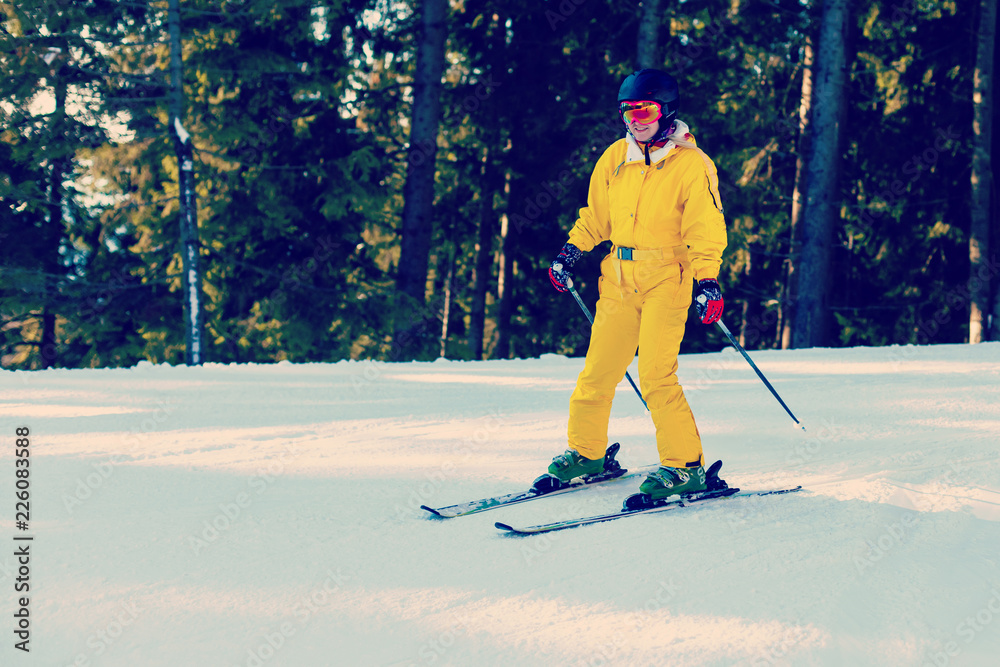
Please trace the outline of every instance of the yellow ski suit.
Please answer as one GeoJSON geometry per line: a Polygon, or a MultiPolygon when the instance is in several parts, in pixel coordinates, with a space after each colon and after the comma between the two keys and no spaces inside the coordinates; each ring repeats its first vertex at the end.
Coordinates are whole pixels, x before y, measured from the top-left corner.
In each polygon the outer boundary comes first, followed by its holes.
{"type": "Polygon", "coordinates": [[[681,121],[666,146],[650,151],[648,166],[643,151],[630,135],[612,144],[599,159],[591,178],[587,207],[583,208],[567,240],[584,252],[609,239],[614,247],[602,262],[596,313],[586,360],[570,402],[568,446],[591,460],[603,457],[608,441],[608,426],[613,394],[639,348],[639,384],[654,421],[660,465],[676,467],[703,465],[701,438],[676,374],[678,353],[696,280],[717,277],[727,239],[715,165],[697,146],[681,121]]]}

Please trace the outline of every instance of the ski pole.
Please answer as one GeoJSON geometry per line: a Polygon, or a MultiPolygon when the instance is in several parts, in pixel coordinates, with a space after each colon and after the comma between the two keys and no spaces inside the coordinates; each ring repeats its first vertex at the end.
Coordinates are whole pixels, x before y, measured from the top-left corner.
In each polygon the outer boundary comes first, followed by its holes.
{"type": "Polygon", "coordinates": [[[739,343],[720,318],[717,323],[734,347],[739,351],[787,413],[793,420],[797,424],[805,431],[805,426],[801,424],[775,390],[770,383],[754,363],[746,351],[739,343]]]}
{"type": "MultiPolygon", "coordinates": [[[[573,286],[571,279],[567,279],[567,286],[570,292],[577,302],[587,317],[592,326],[594,322],[594,318],[573,286]]],[[[648,412],[649,410],[648,406],[639,389],[626,370],[625,377],[627,379],[648,412]]]]}

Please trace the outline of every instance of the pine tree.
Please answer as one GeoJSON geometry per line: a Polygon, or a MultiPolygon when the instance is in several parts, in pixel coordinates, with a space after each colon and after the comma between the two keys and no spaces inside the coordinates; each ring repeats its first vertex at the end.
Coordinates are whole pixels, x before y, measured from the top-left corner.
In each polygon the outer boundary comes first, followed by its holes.
{"type": "Polygon", "coordinates": [[[994,190],[994,181],[991,161],[994,87],[994,58],[997,15],[996,0],[981,0],[979,7],[976,59],[973,87],[973,127],[971,184],[972,196],[971,225],[969,241],[970,269],[969,281],[970,291],[970,320],[969,343],[977,343],[990,339],[992,332],[988,324],[991,300],[991,285],[996,283],[996,268],[998,254],[991,244],[995,233],[991,226],[991,196],[994,190]]]}
{"type": "Polygon", "coordinates": [[[828,341],[830,324],[830,305],[828,292],[831,278],[830,257],[839,205],[839,166],[846,107],[847,30],[849,11],[847,0],[827,0],[823,5],[820,33],[817,48],[812,110],[810,151],[806,165],[801,254],[799,260],[798,290],[793,337],[793,347],[823,346],[828,341]]]}
{"type": "Polygon", "coordinates": [[[419,6],[420,33],[416,48],[416,62],[413,80],[413,99],[407,155],[406,183],[403,192],[404,203],[400,230],[401,244],[397,288],[401,294],[407,296],[416,307],[402,306],[402,321],[396,326],[397,336],[402,347],[412,347],[411,321],[414,313],[424,306],[429,252],[435,219],[434,211],[436,161],[441,101],[440,81],[444,67],[444,47],[447,30],[448,0],[422,0],[419,6]]]}

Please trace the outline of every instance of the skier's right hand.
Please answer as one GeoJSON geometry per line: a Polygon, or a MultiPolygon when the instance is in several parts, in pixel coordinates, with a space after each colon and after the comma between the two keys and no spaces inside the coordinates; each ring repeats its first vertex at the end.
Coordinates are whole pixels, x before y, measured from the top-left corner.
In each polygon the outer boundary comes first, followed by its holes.
{"type": "Polygon", "coordinates": [[[554,288],[560,292],[565,292],[569,290],[573,274],[571,270],[574,264],[582,255],[582,251],[571,243],[566,243],[550,266],[549,271],[550,280],[554,288]]]}
{"type": "Polygon", "coordinates": [[[702,279],[696,284],[694,301],[698,316],[702,323],[711,324],[720,320],[723,311],[724,301],[720,286],[716,279],[702,279]]]}

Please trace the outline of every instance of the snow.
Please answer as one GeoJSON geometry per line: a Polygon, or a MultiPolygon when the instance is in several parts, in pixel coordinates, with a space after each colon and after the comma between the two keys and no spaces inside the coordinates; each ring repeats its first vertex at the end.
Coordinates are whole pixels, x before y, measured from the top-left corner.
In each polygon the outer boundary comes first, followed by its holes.
{"type": "MultiPolygon", "coordinates": [[[[808,430],[800,431],[735,351],[682,356],[680,376],[700,425],[708,461],[721,458],[729,484],[748,489],[803,484],[800,494],[739,499],[526,538],[501,535],[494,521],[523,525],[612,511],[638,486],[639,478],[448,521],[428,517],[419,504],[438,506],[523,489],[564,448],[568,399],[584,360],[551,355],[519,361],[170,366],[142,363],[131,369],[0,372],[0,412],[6,444],[0,451],[0,575],[5,623],[0,665],[123,666],[698,665],[996,666],[1000,647],[1000,463],[1000,343],[982,345],[762,351],[751,356],[808,430]],[[15,650],[16,576],[14,509],[14,437],[17,426],[31,428],[30,654],[15,650]]],[[[621,383],[609,428],[626,468],[655,462],[653,424],[627,383],[621,383]]]]}
{"type": "Polygon", "coordinates": [[[174,120],[174,128],[176,133],[182,144],[186,144],[191,136],[183,126],[179,118],[175,117],[174,120]]]}

